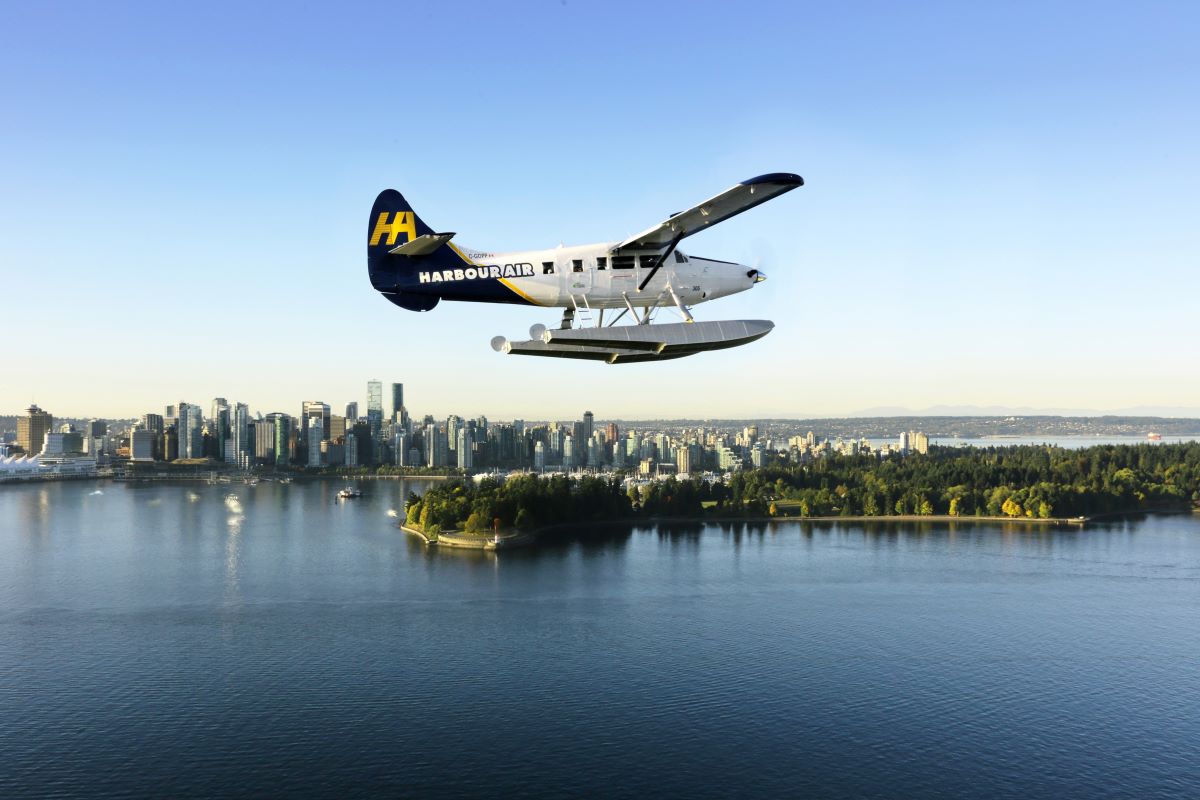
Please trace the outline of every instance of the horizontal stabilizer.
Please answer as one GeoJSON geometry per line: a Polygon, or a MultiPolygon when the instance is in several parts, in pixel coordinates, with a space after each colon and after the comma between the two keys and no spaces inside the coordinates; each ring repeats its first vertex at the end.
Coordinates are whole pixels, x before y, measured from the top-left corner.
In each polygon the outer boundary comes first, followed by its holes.
{"type": "Polygon", "coordinates": [[[432,233],[418,236],[403,244],[387,251],[391,255],[400,255],[413,257],[427,255],[434,252],[443,245],[450,241],[455,235],[452,231],[447,233],[432,233]]]}

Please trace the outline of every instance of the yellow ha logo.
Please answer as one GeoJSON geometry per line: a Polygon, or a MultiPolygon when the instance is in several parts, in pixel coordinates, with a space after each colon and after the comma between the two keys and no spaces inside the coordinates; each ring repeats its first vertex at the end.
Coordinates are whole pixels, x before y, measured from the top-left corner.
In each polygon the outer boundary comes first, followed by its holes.
{"type": "Polygon", "coordinates": [[[385,211],[379,214],[372,233],[369,245],[374,246],[380,243],[382,236],[387,235],[386,245],[390,246],[394,245],[398,236],[401,232],[408,234],[405,243],[416,238],[415,227],[415,215],[410,211],[399,211],[394,213],[393,220],[389,225],[387,221],[389,214],[385,211]]]}

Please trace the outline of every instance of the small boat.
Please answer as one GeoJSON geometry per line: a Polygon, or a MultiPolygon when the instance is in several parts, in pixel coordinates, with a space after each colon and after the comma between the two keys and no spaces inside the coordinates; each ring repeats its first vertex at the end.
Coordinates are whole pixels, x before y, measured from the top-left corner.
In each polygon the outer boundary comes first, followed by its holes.
{"type": "Polygon", "coordinates": [[[1149,441],[1162,441],[1162,434],[1155,432],[1150,432],[1146,435],[1149,441]]]}
{"type": "Polygon", "coordinates": [[[340,490],[337,497],[344,499],[357,498],[362,497],[362,491],[356,488],[348,487],[340,490]]]}

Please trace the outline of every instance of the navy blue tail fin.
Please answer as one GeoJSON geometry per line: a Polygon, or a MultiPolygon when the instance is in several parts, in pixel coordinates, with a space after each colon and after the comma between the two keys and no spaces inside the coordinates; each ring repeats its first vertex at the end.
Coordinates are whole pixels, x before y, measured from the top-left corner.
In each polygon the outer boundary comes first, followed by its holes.
{"type": "Polygon", "coordinates": [[[427,311],[437,305],[439,297],[401,292],[401,284],[405,283],[403,272],[413,269],[412,259],[405,256],[390,255],[390,251],[419,237],[432,234],[432,229],[420,219],[402,195],[397,190],[389,189],[378,194],[371,211],[368,228],[368,270],[372,286],[395,304],[410,310],[427,311]]]}

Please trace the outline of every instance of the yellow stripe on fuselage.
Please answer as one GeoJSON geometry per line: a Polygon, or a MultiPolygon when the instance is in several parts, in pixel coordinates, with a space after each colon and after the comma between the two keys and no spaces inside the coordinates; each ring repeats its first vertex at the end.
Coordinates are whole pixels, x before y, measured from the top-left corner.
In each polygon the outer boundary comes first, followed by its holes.
{"type": "MultiPolygon", "coordinates": [[[[515,286],[510,280],[502,278],[497,278],[501,283],[524,300],[530,304],[540,306],[541,304],[525,292],[515,286]]],[[[482,266],[467,256],[452,243],[447,242],[447,245],[467,264],[473,266],[482,266]]]]}

